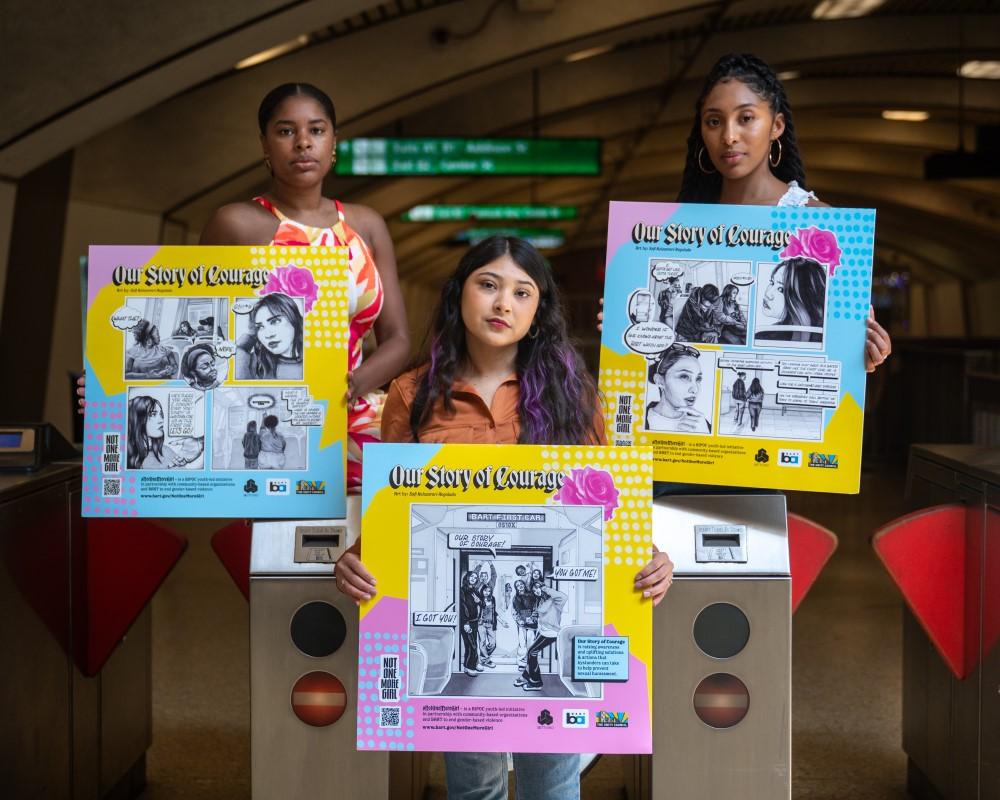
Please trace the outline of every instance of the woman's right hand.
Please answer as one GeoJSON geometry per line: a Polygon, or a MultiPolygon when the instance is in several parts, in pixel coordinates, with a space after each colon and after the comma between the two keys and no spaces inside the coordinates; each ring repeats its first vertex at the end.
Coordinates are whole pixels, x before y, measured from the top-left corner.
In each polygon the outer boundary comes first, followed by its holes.
{"type": "Polygon", "coordinates": [[[357,604],[372,599],[376,592],[376,581],[360,560],[360,538],[346,551],[337,562],[335,567],[336,585],[341,592],[354,600],[357,604]]]}

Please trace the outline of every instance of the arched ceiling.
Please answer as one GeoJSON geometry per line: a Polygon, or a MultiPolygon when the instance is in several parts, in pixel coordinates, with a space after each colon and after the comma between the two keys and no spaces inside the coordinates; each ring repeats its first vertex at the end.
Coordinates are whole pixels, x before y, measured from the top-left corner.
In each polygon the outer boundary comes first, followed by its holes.
{"type": "Polygon", "coordinates": [[[960,116],[958,68],[966,59],[1000,60],[1000,10],[988,0],[889,0],[870,17],[815,22],[810,2],[643,0],[505,0],[279,3],[259,1],[241,4],[175,2],[167,12],[158,3],[116,4],[117,23],[94,40],[69,34],[108,23],[103,5],[88,18],[60,19],[46,35],[46,46],[60,46],[65,74],[23,67],[32,30],[20,20],[13,25],[18,68],[4,74],[7,114],[0,115],[0,172],[15,177],[69,147],[76,148],[72,194],[79,200],[164,214],[170,224],[196,233],[216,206],[260,192],[265,186],[253,116],[261,96],[276,83],[305,79],[327,89],[337,102],[341,138],[368,134],[601,136],[604,140],[603,175],[592,178],[502,178],[338,179],[328,187],[331,195],[371,205],[388,218],[403,276],[432,285],[452,267],[456,252],[447,242],[461,225],[400,223],[398,214],[417,202],[563,202],[581,206],[582,218],[558,225],[568,234],[563,254],[602,248],[608,199],[671,200],[677,191],[694,100],[707,68],[724,51],[753,51],[780,70],[799,73],[787,83],[811,187],[832,204],[878,208],[878,258],[895,269],[908,268],[919,281],[977,281],[996,275],[1000,230],[1000,180],[929,182],[923,179],[924,157],[956,149],[963,128],[970,148],[974,123],[1000,125],[1000,82],[964,79],[960,116]],[[308,45],[262,65],[236,72],[229,67],[242,57],[305,33],[308,45]],[[932,115],[926,123],[886,122],[879,114],[885,108],[922,108],[932,115]],[[613,48],[602,55],[566,64],[566,55],[597,45],[613,48]],[[445,27],[454,35],[436,44],[431,32],[445,27]]]}

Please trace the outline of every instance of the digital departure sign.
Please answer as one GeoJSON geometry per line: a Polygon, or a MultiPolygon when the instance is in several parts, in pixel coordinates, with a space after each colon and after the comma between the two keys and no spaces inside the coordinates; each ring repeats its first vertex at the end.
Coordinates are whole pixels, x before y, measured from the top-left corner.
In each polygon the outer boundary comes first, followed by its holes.
{"type": "Polygon", "coordinates": [[[495,204],[475,205],[453,204],[425,204],[412,207],[401,215],[401,220],[405,222],[449,222],[475,220],[516,221],[566,220],[577,219],[579,209],[575,206],[523,204],[495,204]]]}
{"type": "Polygon", "coordinates": [[[508,228],[486,227],[475,227],[462,230],[456,235],[455,240],[460,243],[474,245],[491,236],[497,235],[521,238],[527,241],[538,249],[553,249],[562,246],[565,241],[565,233],[558,229],[536,228],[508,228]]]}
{"type": "Polygon", "coordinates": [[[336,174],[346,176],[383,176],[402,177],[451,175],[458,176],[573,175],[578,176],[597,176],[601,170],[601,141],[595,138],[501,138],[479,139],[457,138],[357,138],[340,142],[337,148],[336,174]]]}

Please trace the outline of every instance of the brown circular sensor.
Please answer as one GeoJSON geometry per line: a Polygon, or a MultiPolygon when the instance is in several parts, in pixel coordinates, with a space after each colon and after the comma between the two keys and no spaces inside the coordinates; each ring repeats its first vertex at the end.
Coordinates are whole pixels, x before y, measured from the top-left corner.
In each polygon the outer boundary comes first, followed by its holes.
{"type": "Polygon", "coordinates": [[[750,626],[748,619],[741,609],[731,603],[719,602],[705,607],[698,615],[694,623],[693,634],[697,646],[708,656],[718,659],[731,658],[743,650],[749,640],[750,626]]]}
{"type": "Polygon", "coordinates": [[[294,713],[302,722],[315,727],[325,727],[339,720],[346,710],[347,702],[346,690],[343,684],[335,675],[322,671],[314,671],[301,676],[292,687],[290,700],[294,713]]]}
{"type": "Polygon", "coordinates": [[[749,691],[741,680],[728,673],[716,673],[703,679],[695,690],[693,701],[695,712],[701,721],[713,728],[722,729],[733,727],[743,720],[749,709],[749,691]]]}
{"type": "Polygon", "coordinates": [[[290,633],[293,644],[305,655],[321,658],[331,655],[343,645],[347,634],[346,622],[340,611],[330,603],[315,600],[302,606],[294,613],[290,626],[290,633]]]}

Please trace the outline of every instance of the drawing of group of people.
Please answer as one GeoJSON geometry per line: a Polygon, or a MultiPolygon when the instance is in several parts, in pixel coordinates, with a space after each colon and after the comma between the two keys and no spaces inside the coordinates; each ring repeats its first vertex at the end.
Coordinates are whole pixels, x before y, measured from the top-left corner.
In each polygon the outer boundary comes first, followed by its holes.
{"type": "MultiPolygon", "coordinates": [[[[718,343],[740,345],[746,344],[747,330],[747,317],[739,303],[740,287],[732,283],[727,283],[721,293],[715,284],[707,283],[701,286],[692,286],[674,326],[676,340],[681,342],[718,343]]],[[[673,319],[673,298],[680,294],[679,280],[674,277],[660,293],[658,300],[661,311],[659,320],[668,324],[665,319],[673,319]]]]}
{"type": "Polygon", "coordinates": [[[516,580],[505,584],[503,597],[499,608],[495,594],[497,574],[493,564],[484,562],[465,573],[461,581],[460,612],[459,620],[463,645],[463,671],[470,677],[475,677],[486,670],[497,667],[494,654],[515,658],[519,672],[513,684],[527,691],[542,691],[543,683],[539,659],[544,650],[556,641],[561,625],[561,615],[568,599],[566,594],[555,589],[547,584],[540,569],[521,564],[515,568],[516,580]]]}

